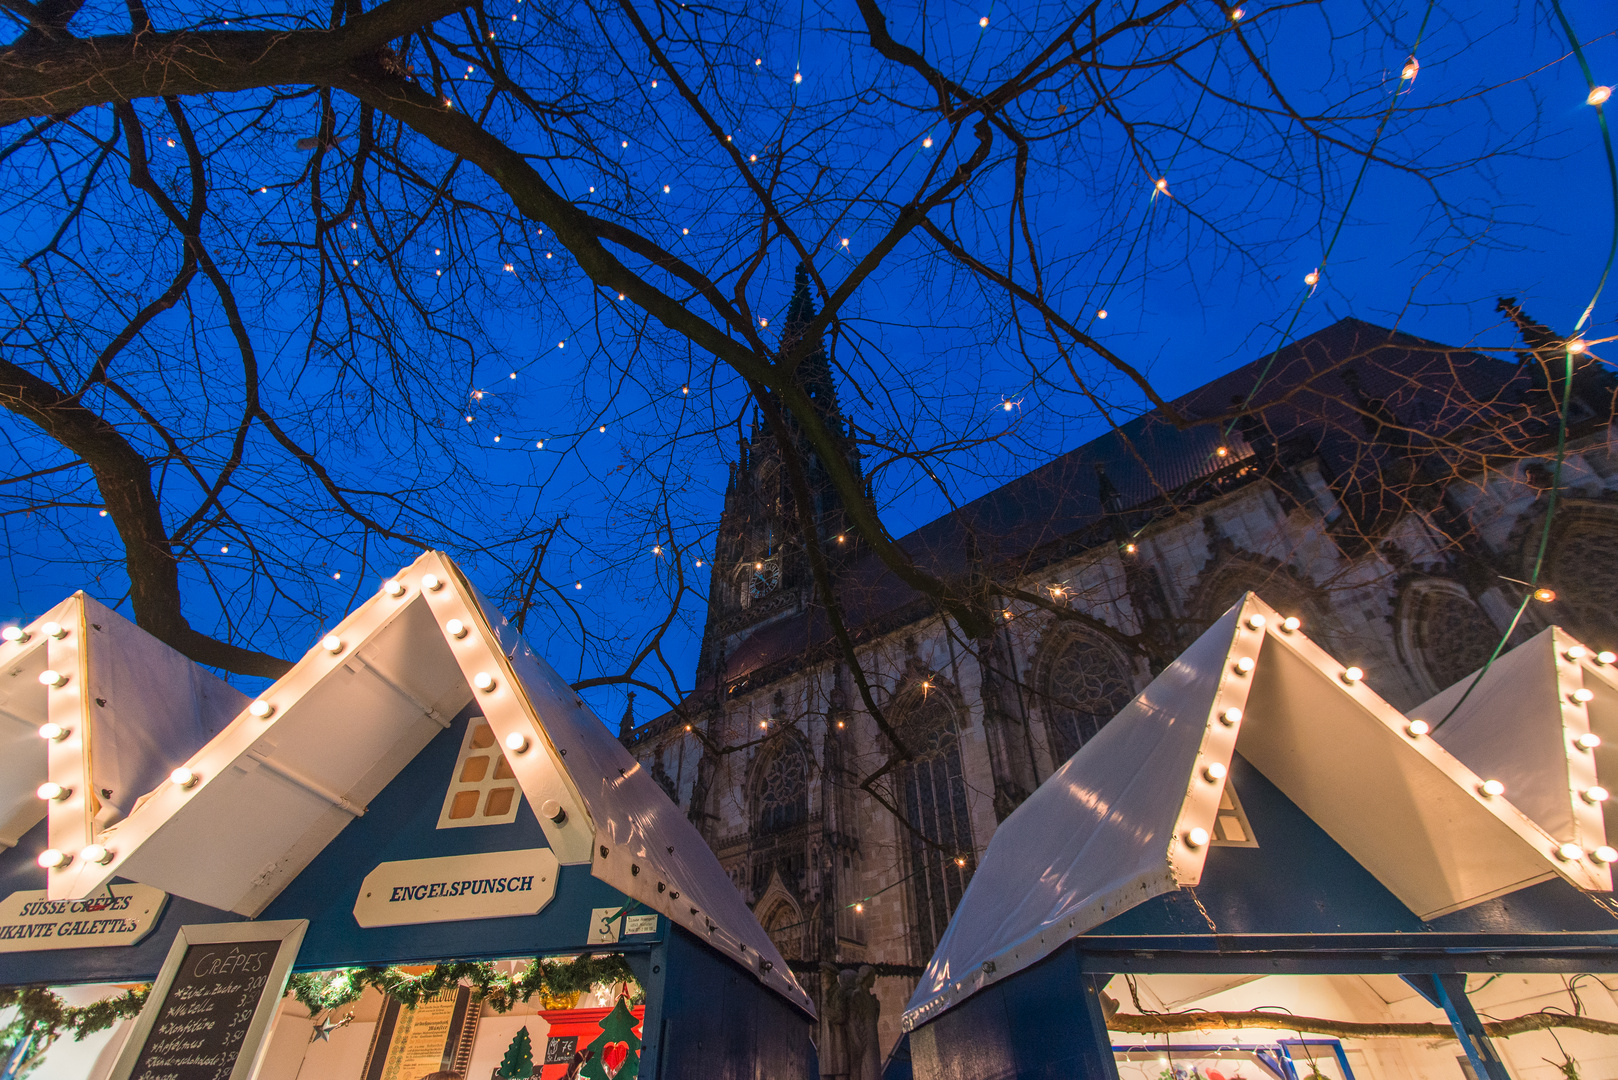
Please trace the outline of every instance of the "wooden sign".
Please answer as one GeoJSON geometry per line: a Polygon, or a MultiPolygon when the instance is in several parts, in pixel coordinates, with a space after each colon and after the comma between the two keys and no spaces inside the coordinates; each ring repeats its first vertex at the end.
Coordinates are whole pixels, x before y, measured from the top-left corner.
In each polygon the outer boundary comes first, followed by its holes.
{"type": "Polygon", "coordinates": [[[304,920],[197,925],[181,927],[109,1080],[246,1080],[253,1073],[266,1034],[286,988],[291,969],[309,922],[304,920]]]}
{"type": "Polygon", "coordinates": [[[0,902],[0,953],[134,945],[144,938],[156,924],[168,897],[162,890],[139,884],[120,883],[109,885],[101,895],[79,900],[49,900],[45,890],[16,891],[0,902]]]}
{"type": "Polygon", "coordinates": [[[356,922],[365,928],[528,915],[540,911],[554,899],[560,866],[553,850],[538,848],[380,863],[362,882],[353,911],[356,922]]]}

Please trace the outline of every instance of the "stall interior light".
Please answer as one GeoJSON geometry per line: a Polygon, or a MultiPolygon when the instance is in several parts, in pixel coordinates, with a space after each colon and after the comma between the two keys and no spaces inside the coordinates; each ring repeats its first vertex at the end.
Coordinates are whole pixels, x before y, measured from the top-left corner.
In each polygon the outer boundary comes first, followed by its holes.
{"type": "Polygon", "coordinates": [[[1592,857],[1598,862],[1604,864],[1610,864],[1618,860],[1618,850],[1608,845],[1603,845],[1596,848],[1592,851],[1592,857]]]}
{"type": "Polygon", "coordinates": [[[1255,659],[1245,656],[1238,659],[1235,666],[1238,671],[1245,674],[1253,671],[1256,665],[1255,659]]]}
{"type": "Polygon", "coordinates": [[[1203,773],[1207,780],[1211,782],[1216,782],[1225,778],[1227,774],[1227,768],[1223,763],[1217,761],[1209,763],[1204,769],[1203,773]]]}
{"type": "Polygon", "coordinates": [[[1587,651],[1583,645],[1573,645],[1564,652],[1564,657],[1570,661],[1577,661],[1582,659],[1587,655],[1587,651]]]}
{"type": "Polygon", "coordinates": [[[48,722],[38,727],[38,733],[40,737],[49,741],[59,741],[65,738],[70,730],[55,722],[48,722]]]}
{"type": "Polygon", "coordinates": [[[1594,785],[1583,791],[1583,797],[1592,804],[1599,804],[1606,801],[1610,798],[1610,793],[1606,788],[1599,785],[1594,785]]]}
{"type": "Polygon", "coordinates": [[[1364,676],[1363,670],[1356,666],[1350,666],[1344,670],[1341,677],[1344,682],[1350,684],[1354,684],[1360,682],[1364,676]]]}
{"type": "Polygon", "coordinates": [[[1263,629],[1267,621],[1264,615],[1257,613],[1250,615],[1248,620],[1248,624],[1251,629],[1258,630],[1263,629]]]}
{"type": "Polygon", "coordinates": [[[1573,691],[1571,695],[1572,699],[1578,703],[1587,703],[1594,699],[1594,692],[1586,688],[1582,687],[1573,691]]]}
{"type": "Polygon", "coordinates": [[[1607,650],[1603,650],[1596,655],[1596,659],[1597,663],[1604,666],[1612,664],[1618,660],[1618,654],[1607,650]]]}

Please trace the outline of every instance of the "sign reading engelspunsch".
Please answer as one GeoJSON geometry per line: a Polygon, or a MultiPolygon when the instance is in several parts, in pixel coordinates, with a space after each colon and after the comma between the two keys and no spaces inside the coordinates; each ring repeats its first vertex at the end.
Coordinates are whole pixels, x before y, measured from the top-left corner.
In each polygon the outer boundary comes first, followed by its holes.
{"type": "Polygon", "coordinates": [[[166,892],[140,884],[114,884],[98,896],[77,900],[48,900],[45,890],[14,891],[0,903],[0,953],[136,945],[155,925],[167,899],[166,892]]]}
{"type": "Polygon", "coordinates": [[[542,910],[554,897],[560,864],[551,850],[543,848],[381,863],[363,880],[353,911],[359,926],[370,927],[528,915],[542,910]]]}

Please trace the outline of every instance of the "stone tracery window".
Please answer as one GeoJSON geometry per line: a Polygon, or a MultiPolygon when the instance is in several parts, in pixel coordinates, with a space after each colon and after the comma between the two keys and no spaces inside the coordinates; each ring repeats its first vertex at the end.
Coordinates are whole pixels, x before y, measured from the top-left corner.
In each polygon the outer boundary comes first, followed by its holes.
{"type": "Polygon", "coordinates": [[[1400,602],[1400,645],[1408,660],[1427,680],[1430,692],[1437,693],[1470,675],[1486,662],[1499,641],[1500,633],[1490,619],[1459,584],[1441,580],[1428,580],[1409,586],[1400,602]]]}
{"type": "Polygon", "coordinates": [[[904,845],[909,849],[912,956],[919,964],[931,955],[963,894],[974,861],[972,835],[967,809],[966,790],[954,708],[945,692],[937,689],[917,694],[907,710],[899,710],[898,732],[915,757],[899,770],[899,805],[914,828],[934,844],[928,844],[910,830],[904,830],[904,845]],[[964,859],[966,866],[957,865],[956,857],[964,859]]]}
{"type": "Polygon", "coordinates": [[[1036,692],[1047,721],[1054,765],[1059,768],[1134,697],[1135,692],[1129,667],[1117,650],[1095,634],[1069,631],[1048,641],[1039,660],[1036,692]]]}
{"type": "Polygon", "coordinates": [[[1575,503],[1562,510],[1541,580],[1555,589],[1558,597],[1550,606],[1549,617],[1595,648],[1618,648],[1618,507],[1575,503]]]}
{"type": "Polygon", "coordinates": [[[808,818],[808,761],[802,746],[791,738],[785,740],[759,768],[755,779],[753,816],[756,830],[761,833],[778,832],[802,823],[808,818]]]}

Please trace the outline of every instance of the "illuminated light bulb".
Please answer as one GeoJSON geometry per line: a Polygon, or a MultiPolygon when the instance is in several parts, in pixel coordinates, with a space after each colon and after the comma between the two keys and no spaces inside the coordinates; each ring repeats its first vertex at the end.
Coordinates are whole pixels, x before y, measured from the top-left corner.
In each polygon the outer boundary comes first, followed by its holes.
{"type": "Polygon", "coordinates": [[[1491,779],[1485,781],[1481,784],[1479,789],[1482,794],[1487,797],[1496,797],[1503,794],[1505,789],[1504,784],[1500,781],[1491,779]]]}
{"type": "Polygon", "coordinates": [[[44,669],[37,678],[42,685],[49,687],[62,687],[68,680],[66,675],[53,669],[44,669]]]}
{"type": "Polygon", "coordinates": [[[1564,861],[1579,861],[1583,856],[1583,850],[1579,845],[1571,843],[1566,843],[1559,846],[1557,850],[1557,856],[1564,861]]]}
{"type": "Polygon", "coordinates": [[[1610,864],[1618,860],[1618,850],[1608,845],[1602,845],[1594,849],[1591,853],[1593,859],[1597,862],[1603,864],[1610,864]]]}
{"type": "Polygon", "coordinates": [[[321,640],[321,647],[330,653],[337,654],[341,652],[343,648],[343,643],[340,637],[336,635],[328,635],[321,640]]]}
{"type": "Polygon", "coordinates": [[[699,559],[695,560],[696,567],[701,567],[703,564],[703,560],[699,559]]]}
{"type": "Polygon", "coordinates": [[[670,193],[670,185],[663,185],[663,192],[666,194],[670,193]]]}
{"type": "Polygon", "coordinates": [[[1410,722],[1406,727],[1407,734],[1413,737],[1418,737],[1429,734],[1430,730],[1430,725],[1424,720],[1417,719],[1410,722]]]}
{"type": "Polygon", "coordinates": [[[104,509],[99,511],[99,517],[107,517],[109,512],[104,509]]]}
{"type": "Polygon", "coordinates": [[[1318,271],[1311,271],[1304,276],[1305,285],[1313,286],[1317,284],[1319,280],[1319,275],[1318,271]]]}
{"type": "Polygon", "coordinates": [[[435,276],[442,276],[442,270],[441,269],[435,271],[435,276]]]}
{"type": "Polygon", "coordinates": [[[1010,400],[1003,402],[1003,410],[1009,412],[1013,411],[1013,404],[1010,400]]]}
{"type": "Polygon", "coordinates": [[[472,683],[474,687],[480,691],[487,693],[494,689],[495,683],[493,676],[486,672],[478,672],[473,676],[472,683]]]}
{"type": "Polygon", "coordinates": [[[453,109],[453,104],[449,98],[445,98],[443,102],[444,106],[448,109],[453,109]]]}
{"type": "Polygon", "coordinates": [[[1594,106],[1601,106],[1610,99],[1613,87],[1608,86],[1598,86],[1591,89],[1586,98],[1587,104],[1594,106]]]}
{"type": "Polygon", "coordinates": [[[690,391],[688,386],[682,386],[681,391],[682,395],[689,395],[690,391]]]}
{"type": "Polygon", "coordinates": [[[1264,615],[1255,613],[1249,617],[1248,622],[1249,627],[1255,630],[1263,629],[1267,621],[1264,615]]]}
{"type": "Polygon", "coordinates": [[[1205,829],[1198,826],[1189,830],[1185,835],[1185,841],[1188,846],[1194,849],[1203,847],[1209,842],[1209,832],[1205,829]]]}
{"type": "Polygon", "coordinates": [[[1168,193],[1168,186],[1166,177],[1157,179],[1154,186],[1157,191],[1166,194],[1168,193]]]}
{"type": "Polygon", "coordinates": [[[1587,732],[1577,737],[1576,744],[1579,748],[1586,750],[1592,750],[1600,746],[1602,741],[1599,735],[1587,732]]]}
{"type": "Polygon", "coordinates": [[[543,440],[538,440],[540,441],[536,441],[536,449],[543,449],[543,444],[544,446],[543,440]]]}
{"type": "Polygon", "coordinates": [[[760,322],[761,327],[768,327],[768,318],[760,318],[759,322],[760,322]]]}
{"type": "Polygon", "coordinates": [[[72,790],[57,783],[48,781],[36,787],[36,797],[44,801],[60,801],[66,799],[72,790]]]}
{"type": "Polygon", "coordinates": [[[764,721],[760,721],[759,725],[760,729],[767,730],[768,725],[768,721],[766,720],[764,721]]]}
{"type": "Polygon", "coordinates": [[[358,262],[357,258],[355,259],[351,259],[351,264],[356,267],[358,266],[358,262]]]}
{"type": "Polygon", "coordinates": [[[1612,664],[1618,660],[1618,654],[1608,650],[1604,650],[1596,654],[1596,663],[1604,666],[1612,664]]]}
{"type": "Polygon", "coordinates": [[[458,619],[449,619],[445,625],[445,630],[452,638],[461,639],[467,636],[468,630],[464,623],[458,619]]]}
{"type": "Polygon", "coordinates": [[[1344,682],[1351,684],[1357,683],[1363,679],[1364,675],[1363,670],[1356,666],[1350,666],[1344,670],[1341,677],[1344,682]]]}
{"type": "Polygon", "coordinates": [[[100,844],[90,844],[81,849],[80,855],[85,861],[98,865],[104,865],[112,860],[113,852],[105,846],[100,844]]]}
{"type": "Polygon", "coordinates": [[[1241,709],[1236,707],[1228,707],[1218,716],[1225,725],[1230,726],[1235,724],[1241,720],[1243,714],[1241,709]]]}
{"type": "Polygon", "coordinates": [[[847,237],[841,239],[841,244],[844,248],[848,248],[850,241],[847,237]]]}
{"type": "Polygon", "coordinates": [[[1564,651],[1564,656],[1570,661],[1577,661],[1583,659],[1587,654],[1587,650],[1581,645],[1575,645],[1564,651]]]}
{"type": "Polygon", "coordinates": [[[1567,343],[1567,351],[1572,354],[1577,355],[1583,354],[1587,348],[1586,343],[1582,340],[1574,340],[1567,343]]]}
{"type": "Polygon", "coordinates": [[[1582,703],[1587,703],[1593,699],[1594,695],[1593,691],[1586,688],[1581,688],[1572,692],[1571,697],[1575,702],[1582,703]]]}
{"type": "Polygon", "coordinates": [[[441,255],[441,249],[435,248],[434,254],[437,256],[441,255]]]}
{"type": "Polygon", "coordinates": [[[262,719],[267,718],[273,714],[274,710],[274,705],[263,699],[257,699],[252,702],[248,709],[249,713],[255,717],[262,719]]]}
{"type": "Polygon", "coordinates": [[[966,860],[964,856],[957,856],[954,860],[956,867],[965,867],[966,863],[966,860]]]}
{"type": "Polygon", "coordinates": [[[261,187],[260,192],[261,193],[267,193],[267,187],[261,187]]]}
{"type": "Polygon", "coordinates": [[[1231,22],[1239,22],[1244,16],[1244,9],[1240,7],[1232,8],[1228,16],[1231,22]]]}
{"type": "Polygon", "coordinates": [[[220,550],[222,554],[228,554],[229,550],[228,545],[223,545],[220,550]]]}
{"type": "Polygon", "coordinates": [[[924,137],[922,144],[924,148],[931,148],[933,141],[931,135],[924,137]]]}
{"type": "Polygon", "coordinates": [[[493,442],[497,443],[501,441],[501,436],[496,434],[493,438],[493,442]]]}
{"type": "Polygon", "coordinates": [[[167,140],[167,145],[172,148],[176,145],[174,140],[171,138],[167,140]]]}
{"type": "Polygon", "coordinates": [[[989,19],[986,15],[982,17],[980,17],[978,25],[982,28],[986,28],[989,24],[989,19]]]}
{"type": "Polygon", "coordinates": [[[607,427],[603,424],[598,427],[598,433],[605,433],[607,427]]]}
{"type": "Polygon", "coordinates": [[[1215,450],[1216,456],[1222,458],[1228,456],[1229,452],[1228,447],[1220,446],[1215,450]]]}
{"type": "Polygon", "coordinates": [[[749,158],[750,163],[756,163],[758,159],[756,154],[751,154],[749,158]]]}
{"type": "Polygon", "coordinates": [[[1211,782],[1216,782],[1225,778],[1228,770],[1225,765],[1219,762],[1210,762],[1203,771],[1205,778],[1211,782]]]}
{"type": "Polygon", "coordinates": [[[1104,309],[1099,309],[1097,312],[1097,318],[1103,320],[1108,317],[1108,312],[1104,309]]]}
{"type": "Polygon", "coordinates": [[[1589,802],[1593,804],[1598,804],[1607,801],[1610,797],[1609,791],[1605,788],[1599,785],[1595,785],[1583,791],[1583,797],[1589,802]]]}
{"type": "Polygon", "coordinates": [[[762,66],[762,58],[755,58],[755,66],[762,66]]]}
{"type": "Polygon", "coordinates": [[[68,855],[56,848],[46,848],[37,858],[38,865],[46,869],[57,869],[63,867],[70,861],[68,855]]]}
{"type": "Polygon", "coordinates": [[[40,628],[42,633],[47,637],[55,640],[59,640],[65,637],[67,632],[65,627],[58,623],[53,621],[49,621],[42,624],[40,628]]]}
{"type": "Polygon", "coordinates": [[[1556,598],[1556,593],[1553,589],[1542,587],[1536,589],[1533,594],[1533,598],[1538,601],[1546,603],[1553,602],[1556,598]]]}
{"type": "Polygon", "coordinates": [[[682,235],[689,235],[689,228],[682,228],[682,235]]]}
{"type": "Polygon", "coordinates": [[[171,783],[183,789],[188,789],[195,785],[198,779],[197,775],[191,768],[181,767],[173,770],[170,774],[169,779],[171,783]]]}
{"type": "Polygon", "coordinates": [[[663,552],[660,545],[654,545],[651,552],[655,555],[659,555],[663,552]]]}
{"type": "Polygon", "coordinates": [[[512,263],[504,263],[504,270],[508,272],[513,272],[514,268],[512,263]]]}
{"type": "Polygon", "coordinates": [[[48,741],[59,741],[66,737],[69,730],[62,725],[52,722],[48,722],[38,727],[38,735],[48,741]]]}
{"type": "Polygon", "coordinates": [[[522,732],[512,732],[503,739],[505,748],[515,753],[522,753],[528,748],[529,742],[528,738],[522,732]]]}
{"type": "Polygon", "coordinates": [[[658,87],[658,80],[654,79],[651,82],[652,89],[658,87]]]}
{"type": "Polygon", "coordinates": [[[405,592],[405,588],[402,583],[395,579],[390,579],[384,583],[383,590],[386,594],[392,597],[399,597],[405,592]]]}
{"type": "Polygon", "coordinates": [[[801,72],[794,72],[793,82],[796,84],[801,84],[802,80],[801,72]]]}
{"type": "Polygon", "coordinates": [[[1238,671],[1244,674],[1252,672],[1255,666],[1255,662],[1253,658],[1244,656],[1237,660],[1235,666],[1238,671]]]}
{"type": "Polygon", "coordinates": [[[0,630],[0,638],[9,643],[26,643],[30,638],[30,633],[18,626],[12,625],[0,630]]]}
{"type": "Polygon", "coordinates": [[[558,343],[558,349],[565,349],[565,340],[559,340],[558,343]]]}
{"type": "Polygon", "coordinates": [[[1125,552],[1129,554],[1135,554],[1138,550],[1136,545],[1133,543],[1127,543],[1124,547],[1125,552]]]}
{"type": "Polygon", "coordinates": [[[845,728],[845,722],[839,719],[836,723],[836,727],[841,730],[845,728]]]}
{"type": "Polygon", "coordinates": [[[557,800],[545,800],[541,805],[540,809],[541,815],[558,825],[565,824],[568,815],[557,800]]]}
{"type": "Polygon", "coordinates": [[[1286,617],[1281,624],[1284,631],[1291,632],[1298,630],[1301,626],[1301,620],[1296,617],[1286,617]]]}
{"type": "Polygon", "coordinates": [[[625,298],[625,293],[619,293],[617,299],[622,302],[625,298]]]}
{"type": "Polygon", "coordinates": [[[423,576],[422,583],[422,587],[428,591],[435,592],[442,588],[443,582],[440,578],[433,574],[429,574],[423,576]]]}
{"type": "Polygon", "coordinates": [[[575,590],[582,590],[582,581],[576,581],[575,586],[575,590]]]}
{"type": "Polygon", "coordinates": [[[1408,60],[1401,73],[1402,80],[1407,81],[1413,81],[1419,72],[1420,66],[1418,61],[1412,56],[1408,60]]]}

